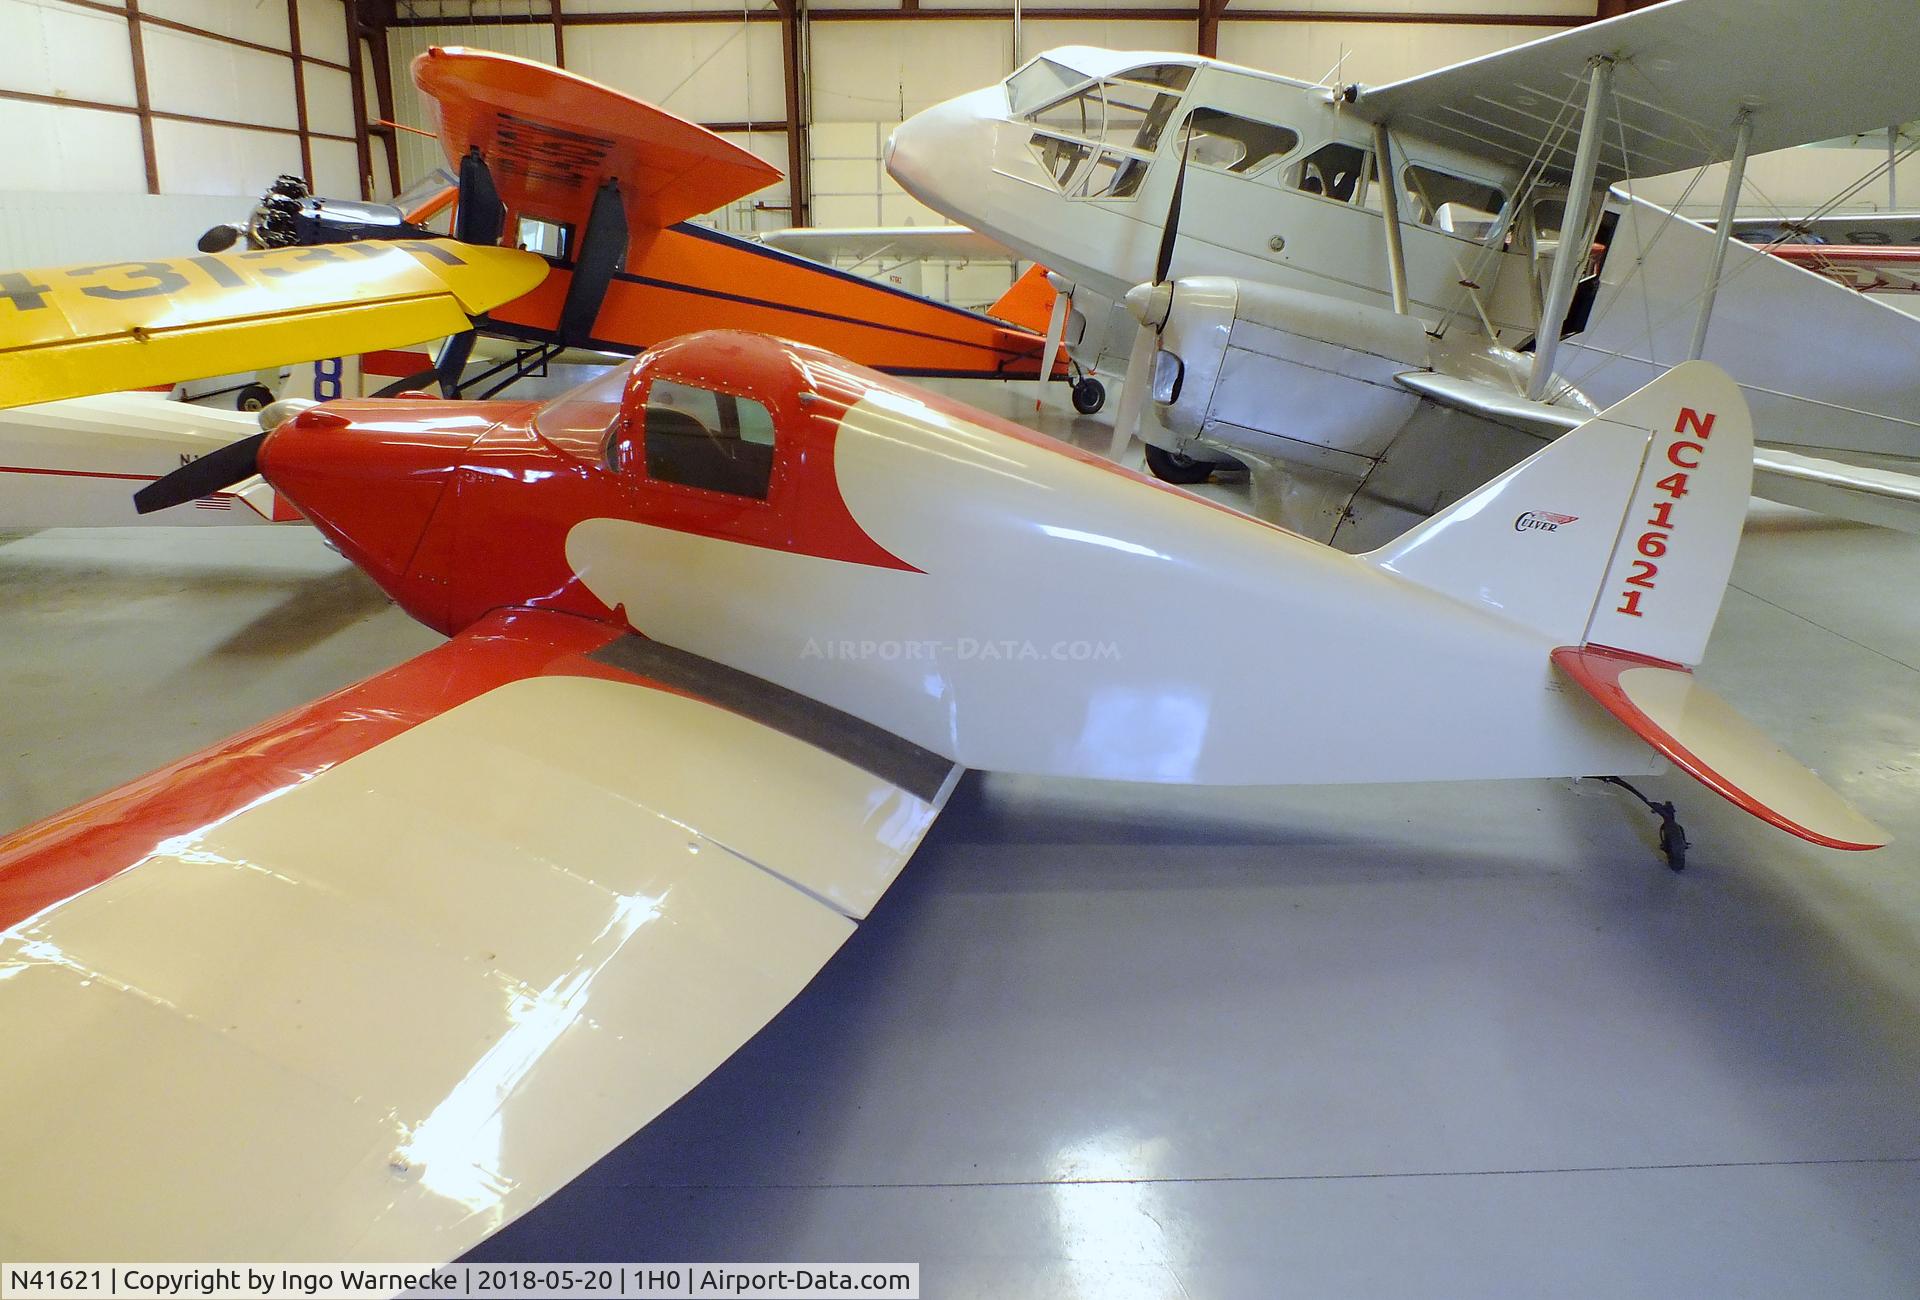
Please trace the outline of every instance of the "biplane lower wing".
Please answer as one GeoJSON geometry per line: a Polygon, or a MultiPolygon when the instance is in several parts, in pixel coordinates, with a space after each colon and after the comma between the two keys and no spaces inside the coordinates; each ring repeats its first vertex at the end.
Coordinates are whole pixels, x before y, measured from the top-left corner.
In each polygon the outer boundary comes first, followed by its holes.
{"type": "MultiPolygon", "coordinates": [[[[1039,334],[994,318],[928,299],[751,241],[683,223],[661,231],[636,232],[623,268],[613,273],[587,346],[635,352],[681,334],[716,328],[751,330],[809,343],[880,371],[899,375],[1008,379],[1037,377],[1044,341],[1039,334]]],[[[492,313],[490,327],[544,339],[558,331],[573,282],[574,267],[561,262],[536,291],[492,313]]]]}
{"type": "Polygon", "coordinates": [[[799,993],[893,879],[945,802],[959,768],[878,729],[730,670],[572,615],[496,613],[445,646],[13,836],[0,847],[0,1009],[15,1036],[57,1049],[24,1053],[0,1078],[0,1105],[17,1117],[0,1186],[0,1255],[16,1259],[451,1259],[552,1193],[694,1086],[799,993]]]}

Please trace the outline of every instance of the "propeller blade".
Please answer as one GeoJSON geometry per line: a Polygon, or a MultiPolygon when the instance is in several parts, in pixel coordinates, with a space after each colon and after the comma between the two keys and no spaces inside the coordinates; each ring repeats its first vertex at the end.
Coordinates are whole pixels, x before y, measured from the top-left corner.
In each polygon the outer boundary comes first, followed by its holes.
{"type": "Polygon", "coordinates": [[[146,514],[205,497],[234,485],[258,473],[257,457],[260,446],[268,435],[263,432],[230,444],[188,463],[137,491],[133,498],[137,513],[146,514]]]}
{"type": "Polygon", "coordinates": [[[1071,295],[1056,292],[1051,311],[1036,392],[1036,410],[1041,408],[1046,390],[1046,384],[1051,381],[1072,304],[1071,295]]]}
{"type": "Polygon", "coordinates": [[[1190,150],[1191,125],[1183,142],[1180,162],[1170,200],[1153,278],[1154,283],[1165,282],[1169,276],[1175,245],[1177,240],[1185,177],[1190,150]]]}
{"type": "Polygon", "coordinates": [[[1151,380],[1153,359],[1158,346],[1158,333],[1150,323],[1143,323],[1137,331],[1129,355],[1121,396],[1115,415],[1114,428],[1109,450],[1109,459],[1119,462],[1133,437],[1137,435],[1151,380]]]}

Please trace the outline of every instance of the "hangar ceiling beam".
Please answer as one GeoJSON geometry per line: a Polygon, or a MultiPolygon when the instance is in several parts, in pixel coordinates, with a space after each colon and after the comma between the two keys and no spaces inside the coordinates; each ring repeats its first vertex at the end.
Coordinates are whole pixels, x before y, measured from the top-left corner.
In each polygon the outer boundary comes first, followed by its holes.
{"type": "Polygon", "coordinates": [[[806,39],[809,16],[803,0],[774,0],[781,23],[782,58],[788,163],[789,215],[792,226],[810,225],[810,164],[805,114],[811,98],[808,76],[810,63],[806,39]]]}
{"type": "Polygon", "coordinates": [[[1219,22],[1231,0],[1200,0],[1198,15],[1196,52],[1205,57],[1218,57],[1219,22]]]}
{"type": "Polygon", "coordinates": [[[160,185],[143,39],[138,0],[127,0],[126,8],[135,103],[143,154],[146,184],[150,194],[160,194],[160,185]]]}

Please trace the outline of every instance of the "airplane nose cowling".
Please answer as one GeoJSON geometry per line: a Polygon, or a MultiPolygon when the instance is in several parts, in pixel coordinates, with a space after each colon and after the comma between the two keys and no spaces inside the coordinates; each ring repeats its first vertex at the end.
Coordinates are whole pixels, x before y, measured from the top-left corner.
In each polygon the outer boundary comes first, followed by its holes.
{"type": "Polygon", "coordinates": [[[415,556],[468,449],[494,422],[454,403],[431,402],[386,404],[329,403],[288,419],[267,436],[259,451],[260,473],[350,559],[404,605],[413,605],[412,577],[445,575],[415,575],[415,556]]]}
{"type": "Polygon", "coordinates": [[[983,214],[975,211],[976,201],[990,190],[985,180],[991,173],[997,124],[1009,116],[1005,87],[996,85],[945,101],[910,117],[893,131],[883,152],[887,172],[912,196],[946,216],[970,225],[983,214]]]}

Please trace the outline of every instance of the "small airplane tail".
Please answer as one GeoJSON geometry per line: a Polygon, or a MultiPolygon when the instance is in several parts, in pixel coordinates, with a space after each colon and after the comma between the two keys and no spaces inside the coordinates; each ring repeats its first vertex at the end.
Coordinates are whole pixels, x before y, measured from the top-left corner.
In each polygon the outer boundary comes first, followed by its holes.
{"type": "Polygon", "coordinates": [[[1744,523],[1753,472],[1752,422],[1740,389],[1724,371],[1706,362],[1690,362],[1676,367],[1365,559],[1391,574],[1540,631],[1556,643],[1549,656],[1562,672],[1650,746],[1717,793],[1768,823],[1826,847],[1860,849],[1884,846],[1889,837],[1693,678],[1723,598],[1744,523]]]}
{"type": "Polygon", "coordinates": [[[1005,293],[986,309],[987,315],[1044,335],[1048,330],[1055,294],[1043,267],[1035,264],[1019,277],[1005,293]]]}

